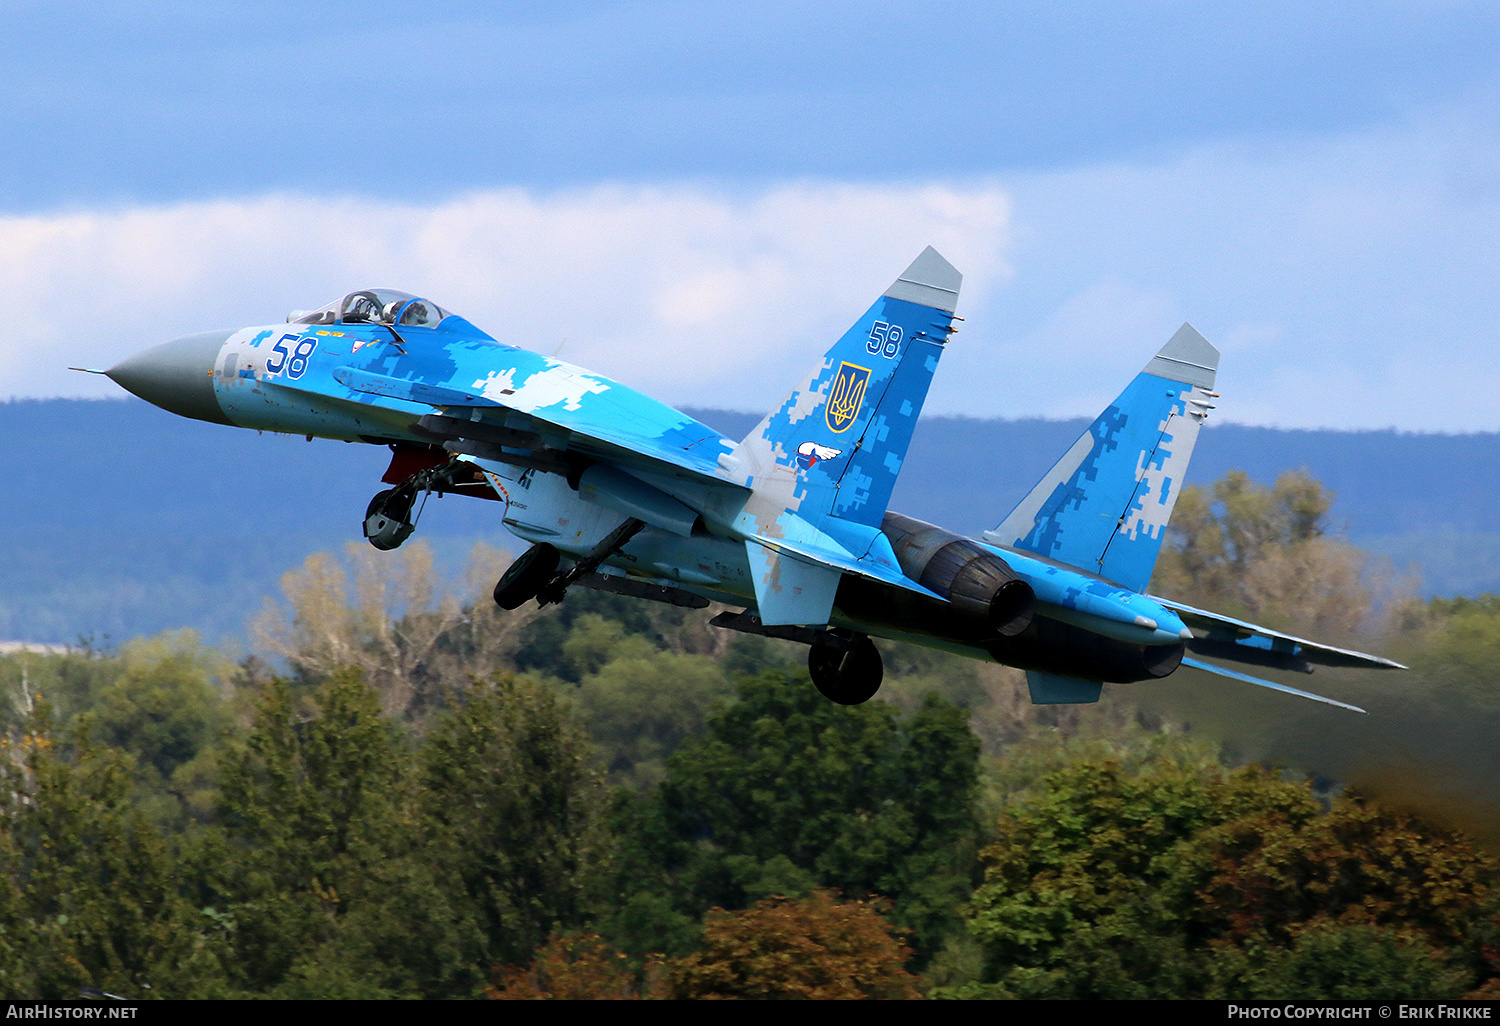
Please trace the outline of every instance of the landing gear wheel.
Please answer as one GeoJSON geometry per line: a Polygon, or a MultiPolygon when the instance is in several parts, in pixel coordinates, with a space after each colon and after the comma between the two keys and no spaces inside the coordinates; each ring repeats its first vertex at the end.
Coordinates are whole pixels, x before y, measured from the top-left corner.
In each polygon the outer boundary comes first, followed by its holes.
{"type": "Polygon", "coordinates": [[[399,494],[395,488],[378,492],[368,504],[363,527],[363,534],[376,549],[389,550],[399,547],[411,534],[415,525],[408,520],[415,494],[399,494]]]}
{"type": "Polygon", "coordinates": [[[840,630],[824,632],[810,647],[808,662],[810,675],[819,692],[829,700],[842,705],[858,705],[876,695],[883,679],[883,664],[878,650],[868,636],[840,630]]]}
{"type": "Polygon", "coordinates": [[[514,610],[535,596],[555,574],[560,558],[559,550],[550,544],[538,543],[513,562],[497,583],[494,590],[494,600],[501,609],[514,610]]]}

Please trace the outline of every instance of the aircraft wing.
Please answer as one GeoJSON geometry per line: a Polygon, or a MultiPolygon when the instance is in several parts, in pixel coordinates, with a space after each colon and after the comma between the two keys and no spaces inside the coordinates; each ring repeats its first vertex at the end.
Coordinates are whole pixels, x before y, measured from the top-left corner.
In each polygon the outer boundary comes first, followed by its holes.
{"type": "Polygon", "coordinates": [[[750,490],[725,479],[718,467],[718,456],[728,450],[718,433],[671,408],[634,393],[622,401],[608,391],[583,397],[581,402],[528,403],[529,409],[517,409],[517,404],[474,391],[347,368],[336,372],[334,378],[353,391],[424,404],[468,415],[467,410],[480,413],[471,437],[482,442],[486,439],[484,410],[523,415],[545,433],[565,433],[565,447],[629,468],[691,481],[745,495],[750,490]]]}
{"type": "Polygon", "coordinates": [[[1406,669],[1405,665],[1378,656],[1316,643],[1223,615],[1155,596],[1148,596],[1154,601],[1176,612],[1195,635],[1186,645],[1194,653],[1219,657],[1257,665],[1295,669],[1311,673],[1314,665],[1361,668],[1406,669]]]}

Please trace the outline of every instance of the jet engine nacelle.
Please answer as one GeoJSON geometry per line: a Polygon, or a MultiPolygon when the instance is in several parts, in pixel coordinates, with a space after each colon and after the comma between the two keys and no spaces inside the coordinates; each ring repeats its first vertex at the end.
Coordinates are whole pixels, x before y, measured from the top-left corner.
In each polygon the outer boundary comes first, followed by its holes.
{"type": "Polygon", "coordinates": [[[966,538],[900,514],[886,512],[881,527],[889,541],[904,574],[949,601],[944,603],[916,593],[846,576],[838,591],[837,606],[847,615],[872,624],[900,625],[903,629],[959,641],[980,641],[1017,636],[1033,622],[1034,591],[1001,557],[966,538]]]}
{"type": "Polygon", "coordinates": [[[1177,670],[1185,654],[1185,645],[1181,641],[1174,645],[1142,645],[1109,638],[1083,628],[1042,616],[1037,618],[1030,629],[1018,636],[994,639],[987,647],[996,661],[1019,668],[1091,681],[1125,683],[1164,678],[1177,670]]]}

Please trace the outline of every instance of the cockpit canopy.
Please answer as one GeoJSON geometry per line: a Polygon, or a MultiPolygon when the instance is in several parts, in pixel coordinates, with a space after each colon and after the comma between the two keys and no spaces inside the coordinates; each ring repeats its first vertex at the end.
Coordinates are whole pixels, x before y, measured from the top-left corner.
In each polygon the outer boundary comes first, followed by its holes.
{"type": "Polygon", "coordinates": [[[450,313],[430,301],[394,289],[370,289],[353,292],[336,302],[314,311],[294,311],[288,317],[288,323],[323,325],[372,323],[390,326],[436,327],[450,313]]]}

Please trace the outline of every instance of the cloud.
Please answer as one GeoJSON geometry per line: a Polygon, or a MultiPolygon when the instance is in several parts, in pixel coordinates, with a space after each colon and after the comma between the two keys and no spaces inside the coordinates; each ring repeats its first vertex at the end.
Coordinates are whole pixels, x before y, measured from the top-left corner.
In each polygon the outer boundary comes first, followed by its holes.
{"type": "Polygon", "coordinates": [[[1480,96],[1465,109],[1430,114],[1374,131],[1297,142],[1214,144],[1155,159],[1004,177],[1013,202],[1012,276],[986,309],[964,308],[974,328],[951,348],[928,408],[968,407],[975,412],[1056,416],[1094,414],[1185,320],[1221,348],[1219,417],[1240,422],[1289,427],[1396,428],[1447,431],[1500,430],[1500,263],[1500,179],[1483,170],[1500,166],[1499,102],[1480,96]]]}
{"type": "Polygon", "coordinates": [[[1185,320],[1222,348],[1219,417],[1246,423],[1449,431],[1500,429],[1500,162],[1499,99],[1488,94],[1375,131],[1297,141],[1217,143],[1148,159],[1009,175],[999,180],[880,184],[798,183],[734,192],[701,185],[607,186],[556,192],[500,188],[426,204],[282,195],[118,210],[0,218],[0,276],[10,298],[0,350],[0,395],[119,395],[107,381],[64,373],[67,364],[105,366],[153,342],[200,330],[279,321],[289,309],[315,307],[356,287],[391,286],[425,294],[503,338],[609,375],[673,404],[765,410],[925,245],[933,244],[964,272],[963,329],[948,347],[927,410],[981,416],[1075,416],[1096,413],[1185,320]]]}
{"type": "Polygon", "coordinates": [[[0,396],[119,394],[107,381],[64,372],[65,365],[108,366],[145,346],[190,332],[281,321],[289,309],[317,307],[356,287],[389,286],[425,294],[509,342],[550,353],[565,343],[565,358],[679,404],[768,407],[927,244],[934,245],[966,273],[965,295],[982,298],[1004,280],[1009,203],[1004,191],[990,184],[893,186],[793,184],[739,197],[698,188],[602,188],[547,194],[515,189],[475,193],[429,206],[287,196],[0,219],[0,280],[8,283],[10,316],[0,351],[0,396]]]}

